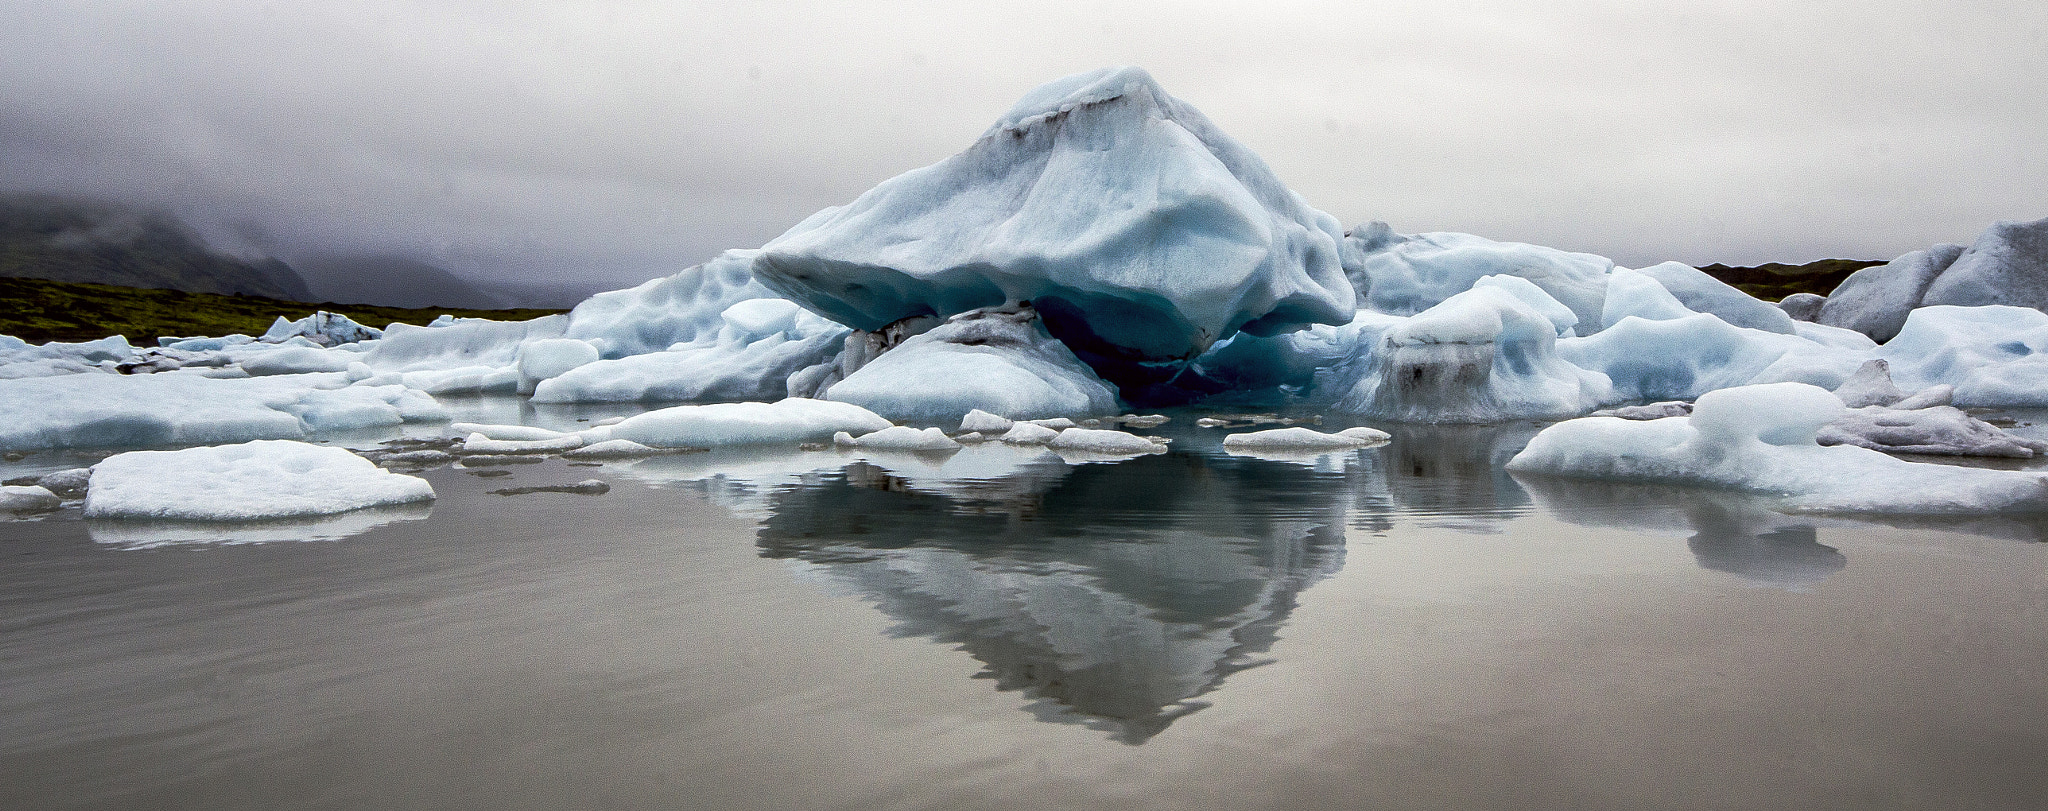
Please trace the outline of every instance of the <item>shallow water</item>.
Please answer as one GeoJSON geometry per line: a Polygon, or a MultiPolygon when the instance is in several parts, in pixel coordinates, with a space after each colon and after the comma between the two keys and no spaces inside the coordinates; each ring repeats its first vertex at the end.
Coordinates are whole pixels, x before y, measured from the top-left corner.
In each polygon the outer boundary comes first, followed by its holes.
{"type": "MultiPolygon", "coordinates": [[[[428,471],[440,497],[430,508],[267,527],[153,527],[56,517],[0,524],[0,807],[359,808],[2048,808],[2048,548],[2040,524],[2012,519],[1895,523],[1788,517],[1734,494],[1513,478],[1499,468],[1537,427],[1402,429],[1387,447],[1293,459],[1237,457],[1179,418],[1172,453],[1110,464],[988,445],[947,456],[767,450],[702,453],[588,467],[561,463],[428,471]],[[612,484],[607,495],[490,493],[592,478],[612,484]]],[[[593,417],[478,402],[472,417],[556,425],[593,417]]],[[[32,456],[4,472],[66,463],[32,456]]]]}

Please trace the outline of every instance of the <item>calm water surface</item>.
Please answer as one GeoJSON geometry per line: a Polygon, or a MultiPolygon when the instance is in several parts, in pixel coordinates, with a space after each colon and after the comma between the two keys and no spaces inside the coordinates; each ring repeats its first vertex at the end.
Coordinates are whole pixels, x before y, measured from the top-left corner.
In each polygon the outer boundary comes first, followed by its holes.
{"type": "MultiPolygon", "coordinates": [[[[697,454],[585,467],[559,462],[426,472],[441,497],[430,509],[365,513],[314,526],[156,527],[79,520],[76,510],[0,528],[0,808],[2048,808],[2048,547],[2041,525],[2010,519],[1903,524],[1788,517],[1733,494],[1511,478],[1499,468],[1536,427],[1406,429],[1384,447],[1302,459],[1234,457],[1186,417],[1166,426],[1174,452],[1113,463],[984,445],[949,456],[767,450],[697,454]],[[606,479],[608,495],[493,495],[490,490],[606,479]]],[[[482,402],[476,418],[549,424],[579,417],[482,402]]],[[[78,462],[45,454],[0,468],[7,475],[78,462]]]]}

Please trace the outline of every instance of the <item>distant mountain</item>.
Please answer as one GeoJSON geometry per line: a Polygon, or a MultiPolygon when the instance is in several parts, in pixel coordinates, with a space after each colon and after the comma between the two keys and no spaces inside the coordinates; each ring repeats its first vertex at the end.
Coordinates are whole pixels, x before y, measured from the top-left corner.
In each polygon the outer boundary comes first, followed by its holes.
{"type": "Polygon", "coordinates": [[[343,303],[366,304],[411,308],[428,307],[455,307],[485,309],[503,308],[514,303],[506,296],[486,290],[442,268],[406,257],[393,255],[328,255],[294,258],[295,266],[303,272],[313,290],[321,300],[343,303]]]}
{"type": "Polygon", "coordinates": [[[188,227],[169,214],[104,203],[45,196],[0,197],[0,277],[42,279],[219,294],[239,294],[300,301],[313,297],[304,281],[293,268],[275,259],[251,262],[214,252],[188,227]]]}
{"type": "Polygon", "coordinates": [[[1868,267],[1886,264],[1885,260],[1823,259],[1799,265],[1772,263],[1751,267],[1733,267],[1718,263],[1701,266],[1698,269],[1719,280],[1758,298],[1775,301],[1796,293],[1813,293],[1825,296],[1855,271],[1868,267]]]}

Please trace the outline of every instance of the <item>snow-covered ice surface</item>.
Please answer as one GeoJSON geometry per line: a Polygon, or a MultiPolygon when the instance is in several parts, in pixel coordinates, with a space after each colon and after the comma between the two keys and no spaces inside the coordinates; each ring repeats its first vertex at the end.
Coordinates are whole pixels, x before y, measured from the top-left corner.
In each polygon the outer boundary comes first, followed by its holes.
{"type": "Polygon", "coordinates": [[[927,332],[910,338],[826,389],[825,399],[856,404],[893,419],[936,423],[951,422],[976,409],[1016,419],[1114,414],[1119,408],[1116,388],[1102,379],[1049,334],[1029,307],[1001,307],[966,312],[927,332]]]}
{"type": "Polygon", "coordinates": [[[94,466],[83,514],[88,518],[202,521],[256,521],[328,515],[373,507],[428,501],[435,497],[432,487],[423,479],[390,472],[347,450],[287,440],[261,440],[238,444],[190,448],[172,451],[134,451],[113,455],[94,466]]]}
{"type": "Polygon", "coordinates": [[[2038,473],[1967,468],[1907,462],[1861,447],[1816,445],[1815,432],[1844,415],[1845,406],[1830,391],[1803,384],[1781,383],[1722,389],[1700,397],[1691,416],[1645,421],[1592,417],[1563,422],[1541,431],[1507,466],[1511,471],[1641,482],[1662,482],[1724,488],[1773,495],[1794,511],[1926,514],[2048,511],[2048,476],[2038,473]]]}
{"type": "Polygon", "coordinates": [[[891,427],[891,422],[857,405],[800,398],[791,398],[772,403],[755,402],[676,406],[639,414],[609,427],[612,438],[625,439],[658,448],[707,447],[752,444],[793,444],[828,441],[837,431],[865,434],[891,427]]]}
{"type": "Polygon", "coordinates": [[[351,385],[344,375],[297,375],[236,379],[217,379],[180,372],[145,375],[82,374],[0,381],[0,440],[0,449],[83,447],[144,447],[225,443],[261,439],[300,439],[314,432],[399,426],[404,423],[447,419],[448,414],[431,396],[400,386],[351,385]]]}
{"type": "Polygon", "coordinates": [[[1310,323],[1344,323],[1356,300],[1339,260],[1340,225],[1284,187],[1263,162],[1185,103],[1170,97],[1140,68],[1109,68],[1060,79],[1030,92],[963,153],[884,182],[846,206],[821,211],[764,246],[752,269],[763,284],[841,323],[869,331],[910,316],[951,314],[1017,301],[1032,303],[1054,334],[1112,382],[1162,380],[1215,341],[1241,329],[1265,335],[1310,323]]]}

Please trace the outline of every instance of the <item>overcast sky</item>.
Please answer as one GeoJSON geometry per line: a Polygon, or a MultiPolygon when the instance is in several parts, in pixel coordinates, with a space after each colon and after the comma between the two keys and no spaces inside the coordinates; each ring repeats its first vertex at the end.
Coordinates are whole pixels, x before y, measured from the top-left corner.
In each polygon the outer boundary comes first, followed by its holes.
{"type": "Polygon", "coordinates": [[[1384,218],[1399,231],[1453,230],[1609,255],[1626,265],[1888,257],[1940,241],[1967,241],[1993,220],[2048,217],[2048,2],[1519,1],[1507,2],[1026,3],[308,2],[0,0],[0,191],[62,191],[172,207],[222,246],[286,257],[328,251],[402,252],[479,279],[582,280],[619,287],[700,261],[727,247],[755,247],[820,207],[845,203],[879,181],[959,152],[1030,87],[1073,72],[1136,63],[1255,151],[1310,202],[1349,224],[1384,218]]]}

